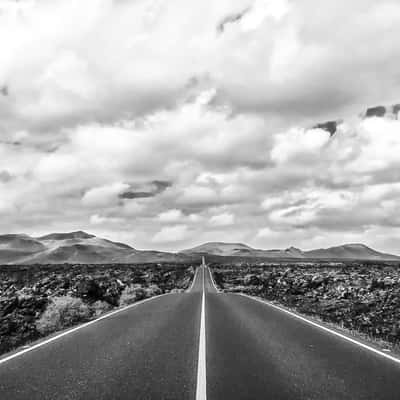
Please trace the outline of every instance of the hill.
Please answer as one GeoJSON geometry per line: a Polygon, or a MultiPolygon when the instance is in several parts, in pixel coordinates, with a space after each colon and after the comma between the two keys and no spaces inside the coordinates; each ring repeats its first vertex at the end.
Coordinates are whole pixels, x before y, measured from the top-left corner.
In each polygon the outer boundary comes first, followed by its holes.
{"type": "Polygon", "coordinates": [[[171,253],[152,251],[143,251],[137,250],[126,244],[112,241],[81,231],[76,232],[62,233],[53,233],[40,237],[34,238],[24,234],[0,235],[0,264],[61,264],[65,263],[82,264],[125,263],[170,262],[182,262],[188,259],[188,257],[171,253]]]}
{"type": "Polygon", "coordinates": [[[286,249],[277,249],[269,250],[255,249],[247,245],[234,243],[210,242],[188,249],[184,250],[180,253],[187,255],[206,255],[230,257],[241,257],[256,258],[260,259],[264,258],[279,259],[314,259],[361,260],[372,260],[391,261],[400,260],[400,257],[394,255],[378,252],[363,244],[346,244],[339,246],[323,249],[319,249],[308,251],[303,251],[294,247],[290,247],[286,249]]]}
{"type": "Polygon", "coordinates": [[[211,259],[246,259],[259,262],[266,259],[281,260],[360,260],[383,261],[400,261],[400,257],[393,255],[379,252],[362,244],[346,244],[329,248],[306,251],[293,247],[285,249],[256,249],[242,243],[209,242],[177,253],[172,253],[149,250],[138,250],[126,244],[113,241],[80,231],[67,233],[53,233],[36,238],[23,234],[14,234],[0,235],[0,264],[61,264],[65,263],[78,264],[136,263],[180,262],[198,262],[201,256],[207,256],[211,259]]]}

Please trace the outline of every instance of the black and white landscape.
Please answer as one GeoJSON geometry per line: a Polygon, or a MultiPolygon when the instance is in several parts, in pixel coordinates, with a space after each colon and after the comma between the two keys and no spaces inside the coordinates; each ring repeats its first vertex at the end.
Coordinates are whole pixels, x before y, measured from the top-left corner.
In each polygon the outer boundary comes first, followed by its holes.
{"type": "Polygon", "coordinates": [[[398,400],[400,391],[400,61],[400,2],[395,0],[361,0],[326,2],[307,0],[0,0],[0,400],[246,399],[307,400],[311,399],[398,400]]]}
{"type": "Polygon", "coordinates": [[[110,241],[82,231],[64,233],[54,233],[35,238],[24,234],[12,234],[0,235],[0,264],[97,264],[120,263],[188,262],[193,259],[199,259],[200,255],[208,256],[235,257],[241,259],[275,259],[280,260],[284,259],[307,260],[353,260],[400,261],[400,257],[395,255],[382,253],[372,249],[362,244],[347,244],[328,248],[305,251],[292,247],[281,250],[276,249],[266,250],[256,249],[241,243],[233,243],[211,242],[173,253],[147,250],[138,250],[126,244],[110,241]]]}

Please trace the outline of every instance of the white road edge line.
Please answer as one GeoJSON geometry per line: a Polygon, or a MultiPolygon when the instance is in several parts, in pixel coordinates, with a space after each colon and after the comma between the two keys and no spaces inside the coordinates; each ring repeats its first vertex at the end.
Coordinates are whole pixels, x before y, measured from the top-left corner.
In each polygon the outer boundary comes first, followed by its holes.
{"type": "Polygon", "coordinates": [[[207,267],[210,276],[211,278],[212,283],[217,293],[221,292],[220,291],[216,285],[215,281],[214,280],[213,276],[210,269],[208,268],[207,267]]]}
{"type": "Polygon", "coordinates": [[[164,296],[170,295],[172,293],[166,293],[164,294],[158,295],[138,302],[124,307],[111,312],[100,317],[85,323],[70,329],[48,339],[46,339],[30,347],[17,352],[8,356],[4,358],[0,359],[0,365],[5,363],[24,354],[44,346],[59,339],[100,321],[127,310],[128,309],[138,306],[149,301],[151,301],[164,296]]]}
{"type": "Polygon", "coordinates": [[[206,400],[207,396],[206,389],[206,344],[205,321],[205,287],[204,283],[205,275],[205,267],[202,265],[203,283],[202,301],[201,316],[199,343],[198,365],[197,372],[197,379],[196,396],[196,400],[206,400]]]}
{"type": "Polygon", "coordinates": [[[392,356],[372,347],[347,336],[306,318],[292,312],[284,308],[258,298],[241,293],[236,293],[239,295],[259,302],[274,308],[302,321],[321,329],[327,332],[343,339],[372,352],[396,363],[400,365],[400,359],[392,356]]]}
{"type": "Polygon", "coordinates": [[[198,272],[199,268],[197,268],[194,275],[192,282],[190,286],[186,291],[187,292],[191,292],[193,288],[198,272]]]}

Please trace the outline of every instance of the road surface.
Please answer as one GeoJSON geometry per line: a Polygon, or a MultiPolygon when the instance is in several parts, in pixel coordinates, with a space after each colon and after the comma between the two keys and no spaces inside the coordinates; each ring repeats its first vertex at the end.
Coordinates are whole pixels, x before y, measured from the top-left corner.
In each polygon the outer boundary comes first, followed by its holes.
{"type": "Polygon", "coordinates": [[[218,293],[212,281],[209,269],[202,265],[197,271],[192,287],[187,293],[164,295],[130,308],[91,324],[26,353],[0,363],[0,400],[53,400],[174,399],[220,400],[249,399],[305,399],[400,400],[400,364],[303,321],[261,302],[239,295],[218,293]]]}

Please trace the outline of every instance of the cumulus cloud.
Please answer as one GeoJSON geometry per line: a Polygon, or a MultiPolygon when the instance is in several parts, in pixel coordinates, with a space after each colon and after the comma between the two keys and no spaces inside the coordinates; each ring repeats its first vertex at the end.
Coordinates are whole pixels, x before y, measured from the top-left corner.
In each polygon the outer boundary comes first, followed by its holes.
{"type": "Polygon", "coordinates": [[[0,42],[2,50],[0,61],[0,84],[7,93],[2,124],[9,128],[50,129],[93,121],[114,121],[165,107],[170,107],[186,95],[191,82],[207,82],[216,89],[219,99],[223,99],[237,110],[249,110],[297,117],[316,117],[352,106],[393,96],[397,93],[397,61],[400,51],[395,40],[399,33],[400,6],[392,1],[355,0],[350,4],[338,4],[322,7],[317,0],[251,0],[191,2],[180,0],[172,0],[167,3],[157,0],[146,0],[133,2],[101,0],[83,2],[76,0],[36,1],[3,4],[0,19],[0,42]],[[331,26],[341,26],[340,32],[332,33],[331,26]],[[217,28],[225,30],[221,36],[214,35],[217,28]]]}
{"type": "Polygon", "coordinates": [[[152,240],[155,243],[170,243],[183,241],[187,237],[188,231],[188,227],[185,225],[176,225],[172,226],[163,227],[159,232],[157,232],[154,236],[152,240]]]}
{"type": "Polygon", "coordinates": [[[173,209],[160,213],[158,216],[159,220],[163,222],[175,222],[179,221],[183,218],[183,214],[181,210],[177,209],[173,209]]]}
{"type": "Polygon", "coordinates": [[[111,184],[93,188],[84,193],[82,200],[82,204],[90,206],[106,206],[111,204],[116,201],[121,192],[127,189],[130,186],[124,183],[118,182],[111,184]]]}
{"type": "Polygon", "coordinates": [[[112,218],[96,214],[95,214],[90,217],[90,223],[93,225],[104,225],[115,224],[119,224],[123,222],[120,218],[112,218]]]}
{"type": "Polygon", "coordinates": [[[2,170],[4,171],[0,171],[0,182],[4,182],[5,183],[9,182],[13,178],[11,174],[6,170],[2,170]]]}
{"type": "Polygon", "coordinates": [[[210,218],[210,224],[214,226],[219,226],[217,227],[232,225],[234,222],[234,215],[230,213],[223,213],[221,214],[215,215],[210,218]]]}
{"type": "Polygon", "coordinates": [[[283,134],[277,135],[275,144],[271,152],[271,159],[278,163],[287,162],[294,159],[298,162],[303,158],[305,162],[309,162],[311,157],[319,156],[321,148],[329,142],[330,136],[329,132],[319,129],[306,130],[295,128],[283,134]]]}
{"type": "Polygon", "coordinates": [[[148,248],[155,243],[161,248],[188,247],[192,239],[217,240],[241,240],[260,247],[297,245],[305,247],[329,245],[336,241],[377,241],[382,250],[399,251],[391,238],[400,228],[396,207],[400,194],[400,138],[399,106],[390,114],[357,116],[368,106],[394,104],[399,93],[400,25],[400,5],[392,1],[355,0],[345,4],[323,4],[315,0],[232,0],[194,2],[185,0],[96,1],[63,0],[0,2],[0,210],[3,231],[42,233],[52,230],[87,229],[117,240],[135,240],[134,247],[148,248]],[[325,130],[323,122],[341,119],[335,133],[325,130]]]}

